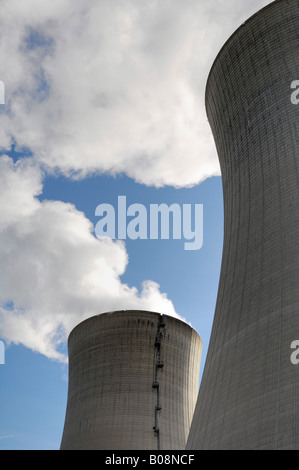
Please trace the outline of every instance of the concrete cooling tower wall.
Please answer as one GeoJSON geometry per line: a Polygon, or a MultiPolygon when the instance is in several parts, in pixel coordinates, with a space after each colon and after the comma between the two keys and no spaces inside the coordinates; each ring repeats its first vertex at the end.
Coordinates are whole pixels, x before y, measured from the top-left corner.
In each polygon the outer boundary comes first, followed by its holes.
{"type": "Polygon", "coordinates": [[[299,339],[299,109],[298,100],[291,100],[293,82],[299,79],[299,0],[277,0],[253,16],[234,33],[221,50],[211,70],[206,89],[206,108],[221,164],[224,200],[224,240],[222,265],[216,309],[208,353],[187,449],[299,449],[299,368],[290,361],[292,341],[299,339]]]}
{"type": "Polygon", "coordinates": [[[202,348],[202,342],[196,331],[183,321],[168,316],[146,311],[118,311],[103,314],[89,318],[74,328],[69,337],[69,383],[67,407],[61,449],[147,450],[168,449],[184,449],[189,431],[198,393],[200,364],[202,348]]]}

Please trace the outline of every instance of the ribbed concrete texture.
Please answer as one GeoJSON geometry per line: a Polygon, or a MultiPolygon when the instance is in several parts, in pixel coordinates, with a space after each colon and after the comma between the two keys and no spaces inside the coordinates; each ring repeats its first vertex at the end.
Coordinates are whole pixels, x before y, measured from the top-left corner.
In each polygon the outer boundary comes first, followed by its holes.
{"type": "Polygon", "coordinates": [[[117,311],[92,317],[75,327],[69,337],[69,381],[68,398],[64,430],[60,449],[149,450],[165,449],[176,450],[185,448],[198,393],[202,341],[194,329],[184,322],[175,318],[153,312],[141,311],[117,311]]]}
{"type": "Polygon", "coordinates": [[[210,343],[187,449],[299,449],[299,367],[291,363],[291,342],[299,337],[299,106],[291,104],[291,82],[299,79],[299,0],[277,0],[252,17],[234,33],[221,50],[213,66],[207,83],[206,106],[222,169],[224,201],[224,248],[218,296],[210,343]]]}

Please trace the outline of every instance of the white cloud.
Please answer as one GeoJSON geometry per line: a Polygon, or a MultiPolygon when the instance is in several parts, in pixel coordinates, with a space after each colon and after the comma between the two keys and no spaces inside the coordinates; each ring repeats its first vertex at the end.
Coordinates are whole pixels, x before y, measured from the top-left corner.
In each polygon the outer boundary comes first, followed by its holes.
{"type": "Polygon", "coordinates": [[[14,136],[19,145],[29,147],[39,161],[48,166],[48,170],[57,167],[67,175],[84,174],[94,171],[123,172],[145,184],[183,186],[193,185],[212,175],[219,174],[219,166],[204,108],[204,92],[207,75],[213,60],[224,41],[250,15],[270,1],[264,0],[245,3],[240,0],[213,0],[209,2],[202,0],[152,0],[144,2],[137,0],[53,0],[49,1],[29,0],[22,2],[15,0],[1,0],[0,47],[1,79],[6,83],[8,115],[1,115],[0,140],[4,147],[8,146],[10,136],[14,136]]]}
{"type": "Polygon", "coordinates": [[[84,318],[107,311],[122,309],[138,309],[159,311],[166,314],[177,316],[174,307],[166,295],[161,293],[157,284],[151,281],[145,281],[141,292],[122,283],[120,277],[125,271],[129,260],[123,242],[107,239],[99,240],[94,236],[92,223],[72,205],[58,201],[40,201],[36,196],[40,194],[42,189],[42,175],[32,159],[25,159],[14,164],[9,157],[3,155],[0,159],[0,185],[1,189],[0,212],[1,227],[0,232],[0,336],[8,342],[20,343],[51,358],[64,359],[59,352],[59,347],[71,329],[84,318]]]}
{"type": "Polygon", "coordinates": [[[242,22],[270,1],[212,0],[147,0],[53,0],[49,1],[31,0],[0,0],[0,53],[1,77],[6,86],[6,108],[0,112],[0,148],[9,149],[12,139],[21,147],[30,148],[33,157],[15,163],[7,156],[0,157],[0,337],[9,342],[20,343],[51,358],[63,360],[59,347],[72,327],[88,316],[111,310],[137,308],[160,311],[176,316],[173,304],[154,281],[146,281],[141,292],[122,283],[120,277],[126,270],[128,258],[124,243],[95,239],[90,221],[72,205],[56,201],[38,201],[43,185],[43,173],[58,170],[69,176],[82,177],[90,172],[125,173],[143,184],[156,185],[190,186],[220,172],[218,162],[204,107],[204,91],[207,76],[213,60],[223,43],[242,22]]]}

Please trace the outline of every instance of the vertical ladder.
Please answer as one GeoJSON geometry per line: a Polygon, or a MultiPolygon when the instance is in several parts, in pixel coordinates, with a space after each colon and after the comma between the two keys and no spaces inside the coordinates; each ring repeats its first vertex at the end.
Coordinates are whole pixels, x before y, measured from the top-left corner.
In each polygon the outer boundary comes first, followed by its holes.
{"type": "Polygon", "coordinates": [[[155,407],[155,417],[153,429],[156,437],[157,437],[157,449],[160,450],[160,432],[158,419],[158,415],[162,408],[160,402],[160,385],[159,381],[158,372],[164,367],[164,363],[161,360],[161,342],[163,338],[163,331],[160,330],[165,328],[165,324],[163,321],[163,316],[160,314],[157,328],[157,332],[154,345],[156,352],[155,374],[154,379],[152,386],[157,392],[157,399],[155,407]]]}

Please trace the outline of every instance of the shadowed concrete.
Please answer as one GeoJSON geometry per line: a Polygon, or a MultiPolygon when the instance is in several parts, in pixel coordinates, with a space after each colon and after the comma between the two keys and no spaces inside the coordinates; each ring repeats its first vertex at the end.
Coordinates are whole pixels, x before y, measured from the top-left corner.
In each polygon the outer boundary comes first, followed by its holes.
{"type": "Polygon", "coordinates": [[[291,82],[299,78],[299,0],[278,0],[261,10],[236,31],[221,50],[211,70],[206,89],[206,109],[214,137],[222,169],[225,219],[223,258],[217,303],[209,348],[187,449],[299,449],[299,366],[291,365],[291,341],[299,338],[299,255],[298,250],[299,228],[299,107],[291,103],[291,82]]]}
{"type": "Polygon", "coordinates": [[[146,311],[118,311],[91,317],[74,328],[69,337],[69,390],[64,430],[60,449],[148,450],[165,449],[184,449],[189,431],[197,397],[199,381],[199,372],[202,348],[202,342],[196,331],[183,321],[168,316],[146,311]]]}

